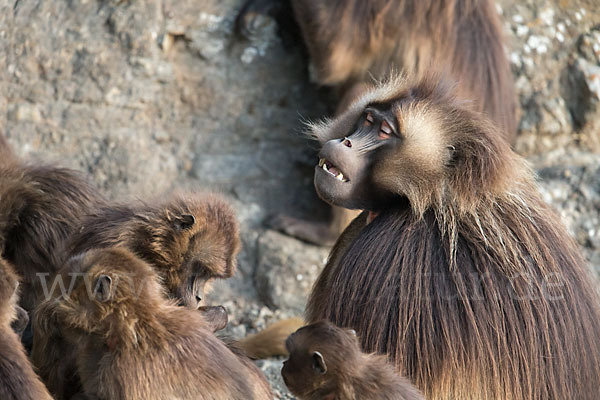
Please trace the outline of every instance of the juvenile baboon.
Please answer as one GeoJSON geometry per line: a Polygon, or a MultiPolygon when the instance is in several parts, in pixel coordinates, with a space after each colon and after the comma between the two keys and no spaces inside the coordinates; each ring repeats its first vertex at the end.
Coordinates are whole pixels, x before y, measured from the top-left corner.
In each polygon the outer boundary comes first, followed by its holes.
{"type": "Polygon", "coordinates": [[[355,329],[366,352],[386,353],[401,374],[408,377],[430,399],[596,399],[600,390],[600,298],[597,285],[576,245],[552,210],[542,201],[527,163],[511,149],[491,123],[456,100],[451,88],[432,78],[413,83],[398,77],[373,88],[335,120],[311,126],[313,135],[323,145],[315,171],[315,186],[321,198],[335,205],[366,210],[343,232],[312,291],[305,316],[310,323],[326,318],[339,326],[355,329]]]}
{"type": "Polygon", "coordinates": [[[303,400],[319,400],[323,399],[340,400],[419,400],[424,398],[411,383],[397,374],[391,364],[386,361],[385,356],[362,353],[354,330],[338,328],[329,322],[321,321],[301,328],[291,335],[286,342],[290,357],[285,361],[281,372],[286,385],[294,395],[303,400]]]}
{"type": "Polygon", "coordinates": [[[17,318],[18,287],[19,282],[15,273],[6,261],[0,258],[0,399],[5,400],[52,400],[47,390],[35,373],[30,363],[18,337],[11,327],[11,323],[17,318]]]}
{"type": "MultiPolygon", "coordinates": [[[[216,195],[178,194],[159,205],[144,204],[100,207],[86,217],[79,231],[73,234],[62,251],[63,265],[67,259],[92,249],[118,246],[126,248],[151,265],[159,275],[168,296],[186,307],[196,310],[201,303],[205,290],[215,278],[228,278],[234,274],[236,267],[236,257],[239,250],[239,237],[237,221],[229,205],[216,195]]],[[[80,390],[77,373],[73,371],[74,359],[72,353],[65,355],[70,347],[59,324],[52,324],[51,320],[41,332],[34,331],[32,360],[53,395],[59,400],[68,399],[80,390]]],[[[220,310],[216,306],[199,310],[208,319],[210,328],[214,331],[224,328],[227,322],[227,315],[224,309],[220,310]]],[[[62,275],[52,278],[48,285],[53,286],[53,280],[62,281],[65,287],[69,287],[71,280],[64,271],[62,275]]],[[[49,297],[58,297],[61,293],[49,293],[49,297]]],[[[62,288],[56,283],[55,291],[62,288]]]]}
{"type": "Polygon", "coordinates": [[[215,336],[199,312],[176,306],[173,301],[165,299],[161,284],[154,269],[126,249],[109,248],[90,251],[70,259],[61,274],[68,276],[79,274],[70,294],[43,302],[35,313],[34,332],[43,331],[47,326],[60,325],[65,337],[73,347],[72,351],[76,358],[77,372],[81,379],[86,397],[117,400],[152,399],[272,399],[268,383],[255,365],[248,359],[233,352],[215,336]]]}
{"type": "Polygon", "coordinates": [[[65,254],[74,255],[93,248],[119,246],[127,248],[154,267],[160,276],[169,296],[180,301],[186,307],[195,309],[199,307],[204,296],[204,292],[215,278],[224,279],[234,276],[236,268],[236,257],[240,249],[239,230],[234,212],[226,202],[215,194],[178,194],[159,205],[142,204],[105,207],[97,209],[93,214],[87,216],[82,227],[71,239],[66,248],[65,254]]]}
{"type": "MultiPolygon", "coordinates": [[[[76,171],[69,169],[24,162],[13,156],[7,157],[1,156],[0,164],[0,254],[12,264],[22,279],[22,298],[20,303],[26,310],[32,311],[37,298],[43,293],[39,274],[48,275],[56,272],[54,258],[65,239],[82,226],[82,217],[97,207],[105,204],[104,198],[76,171]]],[[[0,154],[12,153],[4,137],[0,133],[0,154]]]]}
{"type": "MultiPolygon", "coordinates": [[[[401,72],[419,79],[437,70],[456,83],[455,93],[467,102],[472,109],[486,113],[500,127],[494,132],[512,142],[516,129],[514,84],[508,61],[504,53],[502,25],[493,0],[350,0],[332,1],[310,0],[250,0],[244,7],[238,19],[243,28],[251,30],[257,14],[276,11],[281,16],[286,8],[292,9],[309,53],[315,78],[318,83],[336,88],[340,95],[336,115],[342,115],[353,101],[361,96],[373,79],[381,80],[392,72],[401,72]]],[[[318,244],[332,244],[347,224],[357,214],[334,208],[332,223],[309,223],[282,214],[274,220],[275,227],[291,235],[318,244]]]]}

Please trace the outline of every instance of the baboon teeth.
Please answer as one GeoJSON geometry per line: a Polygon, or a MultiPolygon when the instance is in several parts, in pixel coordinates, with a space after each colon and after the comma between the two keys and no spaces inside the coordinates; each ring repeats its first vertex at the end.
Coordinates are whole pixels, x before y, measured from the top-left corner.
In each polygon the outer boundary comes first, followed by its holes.
{"type": "Polygon", "coordinates": [[[319,161],[318,166],[335,178],[338,180],[342,182],[348,182],[349,180],[343,174],[339,169],[325,159],[320,157],[319,161]]]}

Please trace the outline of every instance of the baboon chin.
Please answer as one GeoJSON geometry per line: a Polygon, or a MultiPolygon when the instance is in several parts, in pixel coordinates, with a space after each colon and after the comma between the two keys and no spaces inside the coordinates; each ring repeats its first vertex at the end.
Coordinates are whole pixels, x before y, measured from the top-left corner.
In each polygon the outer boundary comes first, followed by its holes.
{"type": "Polygon", "coordinates": [[[414,386],[395,372],[391,364],[387,363],[384,356],[361,353],[355,330],[339,328],[328,322],[322,321],[301,328],[290,336],[285,342],[290,356],[284,363],[281,373],[285,383],[292,393],[303,400],[335,399],[340,400],[381,399],[396,400],[423,400],[422,396],[414,386]]]}
{"type": "Polygon", "coordinates": [[[359,205],[366,210],[347,227],[333,248],[328,261],[313,288],[306,310],[308,323],[324,319],[356,331],[365,352],[386,353],[401,374],[411,379],[427,398],[452,399],[475,398],[498,399],[595,399],[600,391],[600,305],[598,286],[579,250],[554,212],[543,202],[526,161],[513,152],[494,125],[455,96],[454,88],[434,76],[420,80],[393,78],[374,86],[335,119],[311,125],[311,133],[323,146],[315,180],[318,191],[326,201],[345,206],[359,205]]]}

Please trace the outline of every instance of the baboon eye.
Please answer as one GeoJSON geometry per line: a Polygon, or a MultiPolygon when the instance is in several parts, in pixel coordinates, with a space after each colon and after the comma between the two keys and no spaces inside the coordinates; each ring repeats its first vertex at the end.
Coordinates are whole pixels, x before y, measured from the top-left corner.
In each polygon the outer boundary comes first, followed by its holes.
{"type": "Polygon", "coordinates": [[[388,139],[393,133],[393,131],[391,127],[388,122],[384,120],[381,125],[379,133],[379,137],[382,139],[388,139]]]}
{"type": "Polygon", "coordinates": [[[372,113],[370,112],[369,111],[366,115],[365,120],[363,124],[365,126],[369,126],[373,124],[374,123],[374,119],[372,113]]]}

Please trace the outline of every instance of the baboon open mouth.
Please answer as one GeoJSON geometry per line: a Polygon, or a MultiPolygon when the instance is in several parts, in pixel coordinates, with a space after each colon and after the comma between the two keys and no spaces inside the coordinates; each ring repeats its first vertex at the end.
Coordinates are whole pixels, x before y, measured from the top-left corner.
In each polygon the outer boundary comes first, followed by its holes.
{"type": "Polygon", "coordinates": [[[319,167],[328,173],[339,181],[343,182],[347,182],[350,180],[349,179],[345,177],[341,170],[331,163],[330,161],[320,157],[319,162],[319,167]]]}

